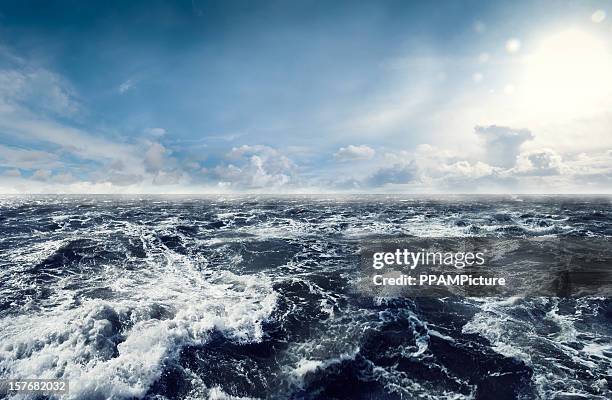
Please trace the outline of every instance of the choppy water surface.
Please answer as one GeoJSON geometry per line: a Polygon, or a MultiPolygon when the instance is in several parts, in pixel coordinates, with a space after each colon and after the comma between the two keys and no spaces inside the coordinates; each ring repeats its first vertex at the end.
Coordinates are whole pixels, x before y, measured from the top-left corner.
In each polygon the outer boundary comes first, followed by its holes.
{"type": "Polygon", "coordinates": [[[452,197],[437,199],[374,196],[334,198],[316,197],[273,198],[265,197],[46,197],[5,197],[0,200],[0,377],[9,378],[62,378],[70,380],[70,399],[127,398],[174,399],[210,398],[483,399],[604,399],[612,397],[612,305],[609,298],[455,299],[375,299],[359,296],[351,285],[358,263],[359,242],[373,235],[456,236],[532,236],[537,235],[612,236],[612,204],[609,198],[452,197]]]}

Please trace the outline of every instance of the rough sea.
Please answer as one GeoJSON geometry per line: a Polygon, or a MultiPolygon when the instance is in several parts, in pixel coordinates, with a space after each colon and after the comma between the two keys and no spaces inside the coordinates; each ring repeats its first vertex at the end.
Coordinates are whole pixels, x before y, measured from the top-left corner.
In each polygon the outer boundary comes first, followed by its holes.
{"type": "Polygon", "coordinates": [[[492,399],[612,399],[612,303],[610,297],[552,298],[373,298],[360,295],[352,285],[359,259],[359,243],[376,236],[456,237],[460,236],[519,237],[545,236],[612,237],[612,200],[608,197],[443,197],[375,196],[347,197],[304,196],[300,197],[232,196],[192,197],[34,196],[0,198],[0,378],[60,378],[69,380],[69,399],[492,399]]]}

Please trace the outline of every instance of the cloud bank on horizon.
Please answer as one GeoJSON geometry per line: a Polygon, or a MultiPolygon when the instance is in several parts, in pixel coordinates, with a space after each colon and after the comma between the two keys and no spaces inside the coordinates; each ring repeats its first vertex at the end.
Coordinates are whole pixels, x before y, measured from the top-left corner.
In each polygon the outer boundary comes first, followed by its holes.
{"type": "Polygon", "coordinates": [[[170,2],[6,2],[0,5],[0,193],[213,193],[236,192],[289,193],[355,192],[458,193],[611,193],[612,184],[612,15],[612,1],[498,2],[425,2],[383,1],[374,3],[307,1],[284,2],[202,1],[170,2]]]}

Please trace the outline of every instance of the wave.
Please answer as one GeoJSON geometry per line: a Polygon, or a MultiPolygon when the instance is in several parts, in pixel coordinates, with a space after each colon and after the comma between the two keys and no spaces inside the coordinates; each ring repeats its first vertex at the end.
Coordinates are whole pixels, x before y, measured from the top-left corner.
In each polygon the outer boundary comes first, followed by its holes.
{"type": "MultiPolygon", "coordinates": [[[[261,341],[263,336],[262,325],[274,309],[277,296],[267,278],[261,275],[238,275],[222,270],[207,274],[199,270],[188,258],[167,249],[163,244],[155,243],[154,235],[142,230],[138,233],[147,247],[146,270],[131,271],[120,265],[107,264],[101,267],[95,279],[99,288],[106,287],[112,294],[111,299],[89,298],[74,292],[60,306],[47,310],[6,317],[0,320],[0,370],[5,378],[60,378],[70,380],[70,398],[142,398],[160,377],[166,365],[174,360],[185,346],[205,345],[213,332],[219,332],[228,339],[240,343],[261,341]]],[[[66,281],[61,284],[64,288],[74,282],[66,281]]]]}
{"type": "Polygon", "coordinates": [[[361,297],[351,286],[359,260],[358,246],[371,238],[391,236],[452,237],[612,236],[610,199],[540,198],[467,198],[437,199],[389,197],[330,198],[302,197],[277,199],[263,196],[191,198],[147,197],[54,197],[0,198],[0,377],[5,378],[69,378],[71,399],[187,399],[388,398],[472,399],[495,393],[501,398],[608,398],[612,342],[610,319],[612,304],[609,298],[410,299],[361,297]]]}

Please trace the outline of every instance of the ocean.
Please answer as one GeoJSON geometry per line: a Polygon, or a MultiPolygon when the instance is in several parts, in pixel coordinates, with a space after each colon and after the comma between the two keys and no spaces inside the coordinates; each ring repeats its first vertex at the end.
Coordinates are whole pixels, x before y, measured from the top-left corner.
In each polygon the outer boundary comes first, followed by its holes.
{"type": "Polygon", "coordinates": [[[612,237],[612,201],[611,197],[455,196],[425,197],[403,196],[54,196],[0,197],[0,379],[57,378],[69,380],[69,399],[497,399],[612,399],[612,303],[609,297],[367,297],[355,290],[353,283],[359,263],[359,248],[367,239],[379,237],[560,237],[603,238],[612,237]]]}

